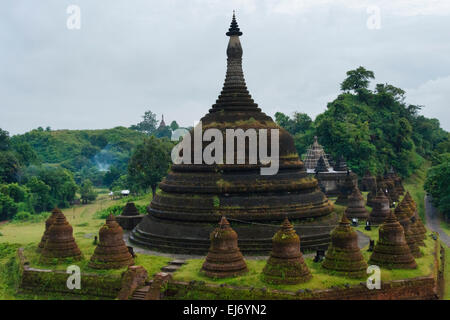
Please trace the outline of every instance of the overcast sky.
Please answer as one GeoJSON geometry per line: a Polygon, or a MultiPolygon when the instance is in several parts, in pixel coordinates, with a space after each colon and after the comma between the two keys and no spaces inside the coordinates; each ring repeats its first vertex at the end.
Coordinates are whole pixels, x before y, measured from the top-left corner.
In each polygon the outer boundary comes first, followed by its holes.
{"type": "Polygon", "coordinates": [[[137,123],[146,110],[151,110],[168,122],[175,120],[182,125],[191,125],[205,114],[218,97],[225,76],[227,36],[233,8],[243,35],[241,41],[244,50],[243,65],[248,87],[254,99],[264,111],[272,117],[277,110],[291,115],[295,111],[305,112],[313,118],[326,109],[326,104],[335,98],[346,72],[361,65],[375,72],[375,83],[388,83],[406,90],[407,103],[425,105],[421,114],[439,119],[444,129],[450,131],[450,0],[331,1],[327,0],[220,0],[159,0],[70,0],[8,0],[1,3],[0,15],[0,127],[14,134],[26,132],[39,126],[55,129],[89,129],[131,125],[137,123]],[[81,29],[67,29],[68,5],[78,5],[81,11],[81,29]]]}

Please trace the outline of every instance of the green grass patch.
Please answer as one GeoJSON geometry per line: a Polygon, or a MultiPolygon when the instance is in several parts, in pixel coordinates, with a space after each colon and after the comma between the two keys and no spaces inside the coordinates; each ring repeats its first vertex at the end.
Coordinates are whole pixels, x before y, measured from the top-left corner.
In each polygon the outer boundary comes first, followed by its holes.
{"type": "Polygon", "coordinates": [[[448,247],[443,243],[442,244],[445,250],[445,265],[444,269],[445,271],[444,276],[445,284],[444,295],[443,299],[446,300],[450,300],[450,248],[448,247]]]}

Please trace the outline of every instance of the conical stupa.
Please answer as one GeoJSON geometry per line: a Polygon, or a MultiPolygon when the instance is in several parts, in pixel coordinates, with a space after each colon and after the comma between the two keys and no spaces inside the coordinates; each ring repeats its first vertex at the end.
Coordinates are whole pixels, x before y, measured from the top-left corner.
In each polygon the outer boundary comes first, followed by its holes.
{"type": "Polygon", "coordinates": [[[410,210],[411,228],[413,233],[418,240],[418,242],[420,246],[424,246],[425,244],[423,240],[426,238],[427,229],[425,227],[420,217],[419,216],[416,203],[413,199],[408,191],[405,196],[403,200],[409,206],[410,210]]]}
{"type": "MultiPolygon", "coordinates": [[[[321,157],[323,158],[324,166],[327,172],[330,166],[328,160],[328,159],[324,151],[322,146],[318,143],[318,139],[317,136],[314,136],[314,141],[313,143],[307,151],[307,152],[304,163],[306,169],[313,169],[315,170],[321,157]]],[[[320,172],[324,172],[326,171],[322,171],[320,172]]]]}
{"type": "Polygon", "coordinates": [[[370,258],[369,263],[375,265],[392,269],[412,269],[417,268],[417,265],[406,241],[404,229],[391,211],[389,215],[379,230],[379,239],[374,248],[374,250],[370,258]]]}
{"type": "Polygon", "coordinates": [[[289,220],[286,218],[278,232],[273,236],[273,248],[270,256],[264,268],[262,277],[263,281],[274,284],[295,284],[308,281],[311,277],[311,274],[303,258],[303,256],[300,250],[300,239],[289,220]]]}
{"type": "Polygon", "coordinates": [[[99,232],[99,242],[90,260],[89,265],[91,268],[100,269],[119,269],[128,266],[133,265],[134,261],[123,239],[123,230],[116,221],[114,216],[111,213],[106,220],[106,223],[101,228],[99,232]]]}
{"type": "MultiPolygon", "coordinates": [[[[272,246],[273,229],[266,224],[279,225],[287,215],[302,238],[302,249],[327,248],[330,238],[329,233],[338,220],[333,210],[333,205],[319,188],[317,180],[312,176],[308,176],[303,162],[299,159],[292,136],[285,130],[281,128],[268,116],[264,114],[252,98],[247,88],[242,69],[242,58],[243,52],[240,41],[241,32],[234,16],[228,33],[229,39],[227,50],[227,71],[222,91],[215,103],[198,125],[185,136],[185,144],[178,145],[190,146],[187,142],[190,136],[191,151],[183,150],[177,159],[186,158],[191,161],[180,161],[173,164],[165,179],[159,185],[160,191],[155,196],[148,208],[148,213],[133,231],[130,237],[131,242],[157,250],[171,252],[205,254],[208,250],[209,244],[207,240],[211,230],[211,225],[218,222],[222,215],[237,220],[233,227],[239,235],[239,246],[243,252],[262,254],[269,253],[272,246]],[[223,160],[209,165],[195,151],[201,143],[200,139],[207,129],[217,129],[223,140],[223,147],[230,143],[229,151],[223,150],[223,160]],[[278,172],[274,174],[262,174],[261,169],[268,167],[264,159],[253,161],[254,150],[261,150],[260,140],[267,132],[267,143],[276,145],[278,132],[279,155],[278,172]],[[252,139],[256,148],[252,148],[247,144],[245,150],[237,148],[236,137],[229,134],[240,128],[249,134],[248,129],[256,130],[257,139],[252,139]],[[227,161],[226,153],[231,157],[227,161]]],[[[204,141],[200,151],[208,151],[210,141],[204,141]]]]}
{"type": "Polygon", "coordinates": [[[323,268],[334,271],[338,273],[349,277],[356,278],[367,276],[366,272],[367,264],[358,246],[358,234],[350,227],[350,222],[344,214],[340,223],[331,234],[331,243],[326,253],[325,258],[322,264],[323,268]]]}
{"type": "Polygon", "coordinates": [[[232,277],[244,274],[248,271],[244,258],[238,247],[238,237],[235,231],[231,228],[229,223],[225,217],[222,217],[218,227],[210,235],[210,248],[203,264],[202,269],[207,277],[218,278],[232,277]]]}
{"type": "Polygon", "coordinates": [[[354,188],[352,193],[348,198],[348,203],[347,207],[345,211],[346,216],[350,219],[355,218],[362,219],[366,219],[369,217],[369,213],[366,208],[365,205],[365,201],[361,193],[357,187],[355,188],[354,188]]]}
{"type": "Polygon", "coordinates": [[[134,203],[135,202],[127,202],[122,212],[122,216],[136,216],[140,215],[140,214],[134,203]]]}
{"type": "Polygon", "coordinates": [[[341,155],[336,162],[334,168],[333,166],[334,171],[347,171],[348,169],[346,162],[343,156],[344,155],[341,155]]]}
{"type": "Polygon", "coordinates": [[[65,215],[60,211],[56,211],[54,221],[49,228],[47,240],[41,254],[41,261],[46,262],[51,261],[54,259],[60,259],[71,258],[78,260],[82,258],[81,252],[78,247],[73,236],[73,228],[66,219],[65,215]]]}
{"type": "Polygon", "coordinates": [[[389,215],[391,211],[390,208],[389,204],[389,200],[384,193],[381,188],[380,188],[377,193],[375,198],[372,200],[372,204],[373,208],[372,211],[369,216],[369,222],[373,225],[377,225],[382,224],[389,215]]]}
{"type": "Polygon", "coordinates": [[[405,233],[405,238],[408,245],[410,249],[412,255],[416,258],[423,256],[423,255],[419,247],[419,243],[411,228],[409,223],[404,229],[405,233]]]}
{"type": "Polygon", "coordinates": [[[376,189],[376,180],[374,176],[372,175],[371,175],[370,171],[367,170],[364,176],[361,181],[360,190],[363,191],[369,191],[375,189],[376,189]]]}
{"type": "Polygon", "coordinates": [[[325,160],[322,155],[318,160],[315,170],[316,173],[323,172],[328,172],[328,168],[325,162],[325,160]]]}
{"type": "Polygon", "coordinates": [[[339,194],[335,202],[335,204],[343,205],[347,205],[348,203],[348,199],[351,194],[353,191],[353,189],[357,188],[356,182],[353,179],[348,170],[344,181],[339,187],[339,194]]]}
{"type": "Polygon", "coordinates": [[[48,238],[48,234],[50,226],[54,223],[56,217],[56,213],[61,212],[59,208],[55,207],[52,211],[52,212],[49,218],[46,220],[45,225],[45,230],[40,242],[38,245],[38,252],[42,250],[43,249],[48,238]]]}
{"type": "Polygon", "coordinates": [[[374,183],[369,190],[369,194],[368,192],[367,197],[366,205],[370,207],[373,207],[373,201],[376,197],[377,192],[378,188],[377,185],[376,180],[376,178],[374,183]]]}

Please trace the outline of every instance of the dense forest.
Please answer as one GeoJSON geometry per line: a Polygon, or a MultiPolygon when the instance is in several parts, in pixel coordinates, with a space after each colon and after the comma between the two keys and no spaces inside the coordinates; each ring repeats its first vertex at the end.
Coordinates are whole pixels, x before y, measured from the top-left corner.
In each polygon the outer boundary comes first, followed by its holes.
{"type": "Polygon", "coordinates": [[[402,177],[408,177],[427,160],[432,161],[433,167],[429,170],[426,191],[432,194],[436,205],[446,214],[450,214],[449,184],[450,178],[450,138],[449,133],[442,129],[438,119],[430,119],[419,114],[422,106],[405,104],[406,92],[389,84],[376,84],[373,90],[369,90],[370,80],[375,79],[374,73],[362,67],[347,72],[347,76],[341,84],[341,94],[333,101],[328,103],[326,111],[318,115],[314,121],[305,113],[294,113],[291,117],[279,112],[275,116],[277,123],[291,133],[294,137],[297,150],[300,155],[304,154],[316,135],[326,151],[336,160],[342,155],[351,169],[361,176],[368,170],[375,175],[383,174],[392,166],[402,177]]]}
{"type": "MultiPolygon", "coordinates": [[[[180,128],[175,120],[168,125],[159,125],[154,113],[146,111],[141,122],[128,128],[123,127],[101,130],[55,130],[39,128],[23,134],[10,137],[8,133],[0,129],[0,220],[15,218],[25,218],[31,214],[49,210],[54,206],[66,207],[76,198],[85,203],[96,199],[95,187],[106,187],[113,191],[128,189],[135,193],[155,191],[157,184],[165,175],[170,165],[170,151],[174,144],[170,140],[173,131],[180,128]]],[[[343,156],[351,169],[361,176],[368,170],[375,175],[382,174],[392,166],[403,177],[409,176],[427,161],[431,164],[425,188],[433,197],[434,204],[445,214],[450,216],[450,144],[449,133],[442,129],[438,120],[427,118],[419,114],[422,106],[405,104],[405,91],[389,84],[376,84],[373,90],[369,89],[370,83],[375,77],[372,71],[360,67],[347,72],[347,76],[341,84],[341,92],[336,99],[328,104],[326,110],[313,120],[305,113],[295,112],[291,117],[278,111],[275,115],[276,122],[292,134],[299,154],[304,155],[316,134],[327,152],[335,159],[343,156]]]]}
{"type": "MultiPolygon", "coordinates": [[[[178,129],[178,124],[174,121],[168,126],[157,126],[156,115],[149,111],[143,117],[143,121],[128,128],[122,127],[100,130],[55,130],[38,128],[24,134],[10,137],[8,132],[0,129],[0,220],[15,219],[27,219],[30,215],[51,210],[54,206],[67,207],[77,198],[83,203],[95,200],[97,195],[94,187],[106,187],[113,190],[131,189],[133,193],[146,192],[148,188],[154,188],[168,170],[170,150],[173,144],[169,140],[173,130],[178,129]],[[152,153],[147,153],[145,149],[149,147],[159,151],[164,150],[164,166],[151,166],[152,153]],[[153,170],[156,174],[152,174],[148,177],[136,174],[136,166],[140,166],[142,161],[146,161],[147,165],[162,170],[153,170]],[[134,161],[128,166],[135,152],[134,161]],[[142,155],[148,156],[145,160],[142,155]]],[[[162,161],[156,157],[153,162],[162,161]]]]}

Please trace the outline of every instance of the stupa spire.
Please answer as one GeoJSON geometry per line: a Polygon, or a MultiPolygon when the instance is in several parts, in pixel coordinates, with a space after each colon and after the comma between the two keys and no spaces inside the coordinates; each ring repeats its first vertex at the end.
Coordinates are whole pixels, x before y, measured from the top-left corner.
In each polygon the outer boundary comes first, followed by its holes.
{"type": "Polygon", "coordinates": [[[241,36],[242,34],[236,20],[235,13],[234,9],[233,11],[232,22],[231,22],[229,30],[226,34],[228,36],[241,36]]]}
{"type": "Polygon", "coordinates": [[[243,52],[239,36],[243,35],[242,34],[236,20],[235,14],[233,11],[233,16],[229,31],[225,34],[230,37],[227,48],[227,68],[226,75],[222,91],[212,108],[209,112],[214,112],[222,110],[239,111],[244,111],[248,110],[257,111],[261,111],[254,102],[247,88],[243,72],[242,63],[242,58],[243,52]]]}

